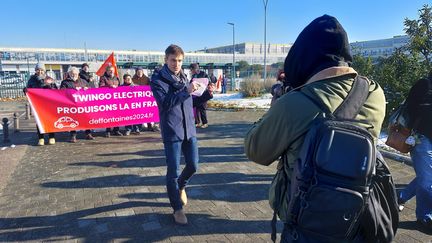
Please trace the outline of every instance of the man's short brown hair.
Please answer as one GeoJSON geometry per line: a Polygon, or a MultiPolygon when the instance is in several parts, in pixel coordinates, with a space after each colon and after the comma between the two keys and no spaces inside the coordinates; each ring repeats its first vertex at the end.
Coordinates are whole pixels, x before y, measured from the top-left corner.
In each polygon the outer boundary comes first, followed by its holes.
{"type": "Polygon", "coordinates": [[[194,69],[195,70],[199,69],[199,64],[197,63],[193,63],[190,65],[190,69],[194,69]]]}
{"type": "Polygon", "coordinates": [[[180,55],[184,56],[184,52],[181,47],[178,46],[174,44],[172,44],[166,48],[165,52],[165,56],[167,59],[169,55],[173,55],[178,56],[180,55]]]}

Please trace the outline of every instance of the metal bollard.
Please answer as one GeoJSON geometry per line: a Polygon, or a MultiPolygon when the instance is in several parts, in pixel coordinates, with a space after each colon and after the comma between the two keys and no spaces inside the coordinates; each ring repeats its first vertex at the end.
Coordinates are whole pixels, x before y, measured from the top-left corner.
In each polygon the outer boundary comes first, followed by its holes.
{"type": "Polygon", "coordinates": [[[30,119],[30,108],[29,103],[26,103],[25,107],[26,109],[26,114],[25,119],[28,120],[30,119]]]}
{"type": "Polygon", "coordinates": [[[13,115],[14,116],[13,120],[14,118],[14,133],[19,132],[19,114],[15,112],[13,115]]]}
{"type": "Polygon", "coordinates": [[[9,122],[8,118],[4,118],[2,119],[3,125],[2,123],[3,129],[3,133],[4,137],[3,141],[4,143],[8,143],[10,142],[9,135],[9,129],[8,120],[9,122]]]}

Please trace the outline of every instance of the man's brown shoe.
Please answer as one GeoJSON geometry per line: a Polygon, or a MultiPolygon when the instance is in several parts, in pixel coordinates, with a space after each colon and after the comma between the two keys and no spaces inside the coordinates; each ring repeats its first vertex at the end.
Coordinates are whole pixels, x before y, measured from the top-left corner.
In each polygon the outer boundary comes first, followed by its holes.
{"type": "Polygon", "coordinates": [[[93,134],[87,134],[86,136],[86,140],[93,140],[96,138],[91,135],[93,134]]]}
{"type": "Polygon", "coordinates": [[[72,143],[76,143],[77,142],[76,135],[74,136],[73,134],[70,138],[69,142],[72,143]]]}
{"type": "Polygon", "coordinates": [[[187,225],[188,223],[187,218],[183,210],[184,209],[180,209],[180,210],[175,211],[173,215],[174,217],[175,223],[182,225],[187,225]]]}
{"type": "Polygon", "coordinates": [[[187,204],[187,195],[185,189],[180,189],[180,199],[182,203],[183,206],[187,204]]]}

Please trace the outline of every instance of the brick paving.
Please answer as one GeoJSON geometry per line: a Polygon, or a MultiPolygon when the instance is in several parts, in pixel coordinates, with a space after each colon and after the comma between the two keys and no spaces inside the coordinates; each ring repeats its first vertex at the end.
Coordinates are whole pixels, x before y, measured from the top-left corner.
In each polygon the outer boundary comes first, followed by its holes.
{"type": "MultiPolygon", "coordinates": [[[[270,242],[270,221],[272,213],[267,200],[269,184],[275,171],[275,165],[264,167],[248,161],[243,152],[243,137],[250,124],[262,115],[263,111],[209,111],[210,127],[198,130],[200,161],[200,170],[192,179],[187,191],[189,197],[188,204],[185,208],[190,223],[187,227],[174,225],[165,188],[165,165],[163,147],[159,133],[145,132],[138,136],[104,138],[102,133],[93,141],[79,139],[77,144],[67,143],[67,133],[59,134],[56,145],[37,147],[33,120],[23,122],[23,131],[12,136],[12,142],[18,147],[0,150],[0,168],[10,172],[9,180],[4,180],[0,194],[0,242],[38,242],[45,241],[68,242],[270,242]]],[[[401,217],[400,228],[395,242],[431,242],[432,236],[418,230],[414,220],[415,199],[406,205],[401,217]]],[[[388,160],[396,182],[400,186],[406,184],[414,174],[411,167],[395,161],[388,160]]],[[[79,133],[78,138],[84,138],[83,134],[79,133]]]]}

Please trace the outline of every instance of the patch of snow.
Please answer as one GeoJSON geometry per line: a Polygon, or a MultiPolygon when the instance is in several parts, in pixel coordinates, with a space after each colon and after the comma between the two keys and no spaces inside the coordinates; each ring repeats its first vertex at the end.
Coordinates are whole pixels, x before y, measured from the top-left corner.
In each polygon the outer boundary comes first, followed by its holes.
{"type": "MultiPolygon", "coordinates": [[[[270,93],[265,94],[260,97],[252,98],[243,98],[242,93],[231,93],[229,94],[214,94],[212,101],[219,102],[217,103],[222,103],[227,106],[234,108],[257,108],[266,109],[270,108],[270,105],[272,97],[270,93]]],[[[377,146],[382,149],[393,152],[400,153],[399,152],[390,147],[385,144],[388,136],[385,132],[382,132],[378,139],[377,146]]]]}
{"type": "Polygon", "coordinates": [[[235,108],[255,108],[266,109],[270,108],[271,98],[272,98],[271,94],[266,94],[260,97],[250,98],[243,98],[242,94],[240,93],[231,93],[229,94],[214,94],[212,101],[218,103],[223,103],[230,107],[235,108]]]}

